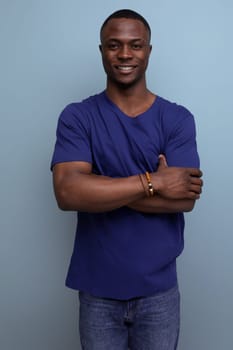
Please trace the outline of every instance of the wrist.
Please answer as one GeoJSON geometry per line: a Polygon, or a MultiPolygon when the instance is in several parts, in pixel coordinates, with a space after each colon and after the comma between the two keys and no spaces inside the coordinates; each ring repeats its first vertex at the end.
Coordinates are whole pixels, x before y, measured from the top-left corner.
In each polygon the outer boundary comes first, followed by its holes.
{"type": "Polygon", "coordinates": [[[155,191],[154,187],[152,183],[151,176],[149,172],[144,173],[146,174],[139,174],[139,176],[142,186],[147,197],[153,197],[155,193],[155,191]]]}
{"type": "Polygon", "coordinates": [[[155,192],[158,193],[161,191],[162,187],[161,175],[157,172],[155,172],[150,174],[151,176],[151,181],[155,192]]]}

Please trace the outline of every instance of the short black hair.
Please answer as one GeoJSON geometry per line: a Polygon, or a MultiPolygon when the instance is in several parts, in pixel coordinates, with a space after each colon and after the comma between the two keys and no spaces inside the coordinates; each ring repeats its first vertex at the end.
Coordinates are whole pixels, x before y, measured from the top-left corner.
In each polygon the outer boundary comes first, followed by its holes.
{"type": "Polygon", "coordinates": [[[138,20],[142,22],[148,31],[149,35],[149,40],[151,36],[151,29],[149,24],[145,18],[143,16],[136,12],[132,10],[128,9],[122,9],[113,13],[109,16],[106,19],[103,23],[100,30],[100,37],[101,39],[103,29],[105,27],[109,20],[117,18],[126,18],[138,20]]]}

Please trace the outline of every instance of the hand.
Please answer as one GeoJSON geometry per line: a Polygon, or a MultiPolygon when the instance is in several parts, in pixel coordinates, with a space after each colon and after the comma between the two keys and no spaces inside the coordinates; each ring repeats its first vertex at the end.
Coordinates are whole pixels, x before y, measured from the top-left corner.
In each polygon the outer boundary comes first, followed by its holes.
{"type": "Polygon", "coordinates": [[[151,174],[151,180],[154,188],[162,197],[170,199],[198,199],[202,191],[203,182],[201,178],[202,173],[199,169],[195,168],[173,167],[168,167],[165,156],[160,154],[159,159],[159,165],[157,171],[151,174]]]}

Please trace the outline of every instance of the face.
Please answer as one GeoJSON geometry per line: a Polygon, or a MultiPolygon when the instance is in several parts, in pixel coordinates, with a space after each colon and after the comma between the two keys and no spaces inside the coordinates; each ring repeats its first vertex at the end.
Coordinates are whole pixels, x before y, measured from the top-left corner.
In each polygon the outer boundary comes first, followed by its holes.
{"type": "Polygon", "coordinates": [[[101,51],[103,64],[107,77],[109,83],[125,86],[126,87],[145,82],[145,74],[151,50],[149,34],[148,30],[140,20],[121,18],[119,19],[111,19],[107,23],[102,32],[100,49],[101,51]]]}

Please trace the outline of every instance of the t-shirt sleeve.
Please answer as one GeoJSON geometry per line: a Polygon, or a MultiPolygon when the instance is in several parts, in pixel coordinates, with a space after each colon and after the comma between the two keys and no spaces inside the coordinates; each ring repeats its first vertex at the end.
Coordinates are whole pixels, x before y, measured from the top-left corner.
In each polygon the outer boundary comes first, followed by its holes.
{"type": "Polygon", "coordinates": [[[180,107],[176,116],[175,122],[171,123],[172,127],[168,136],[165,149],[165,153],[168,165],[171,166],[191,167],[200,168],[200,162],[198,153],[197,149],[196,138],[196,130],[194,118],[192,114],[189,111],[182,107],[180,107]]]}
{"type": "Polygon", "coordinates": [[[56,135],[56,141],[52,159],[51,164],[51,170],[56,163],[78,161],[83,161],[87,162],[92,163],[92,156],[91,152],[89,132],[88,123],[87,119],[83,112],[73,105],[68,105],[63,111],[60,116],[58,120],[56,135]]]}

